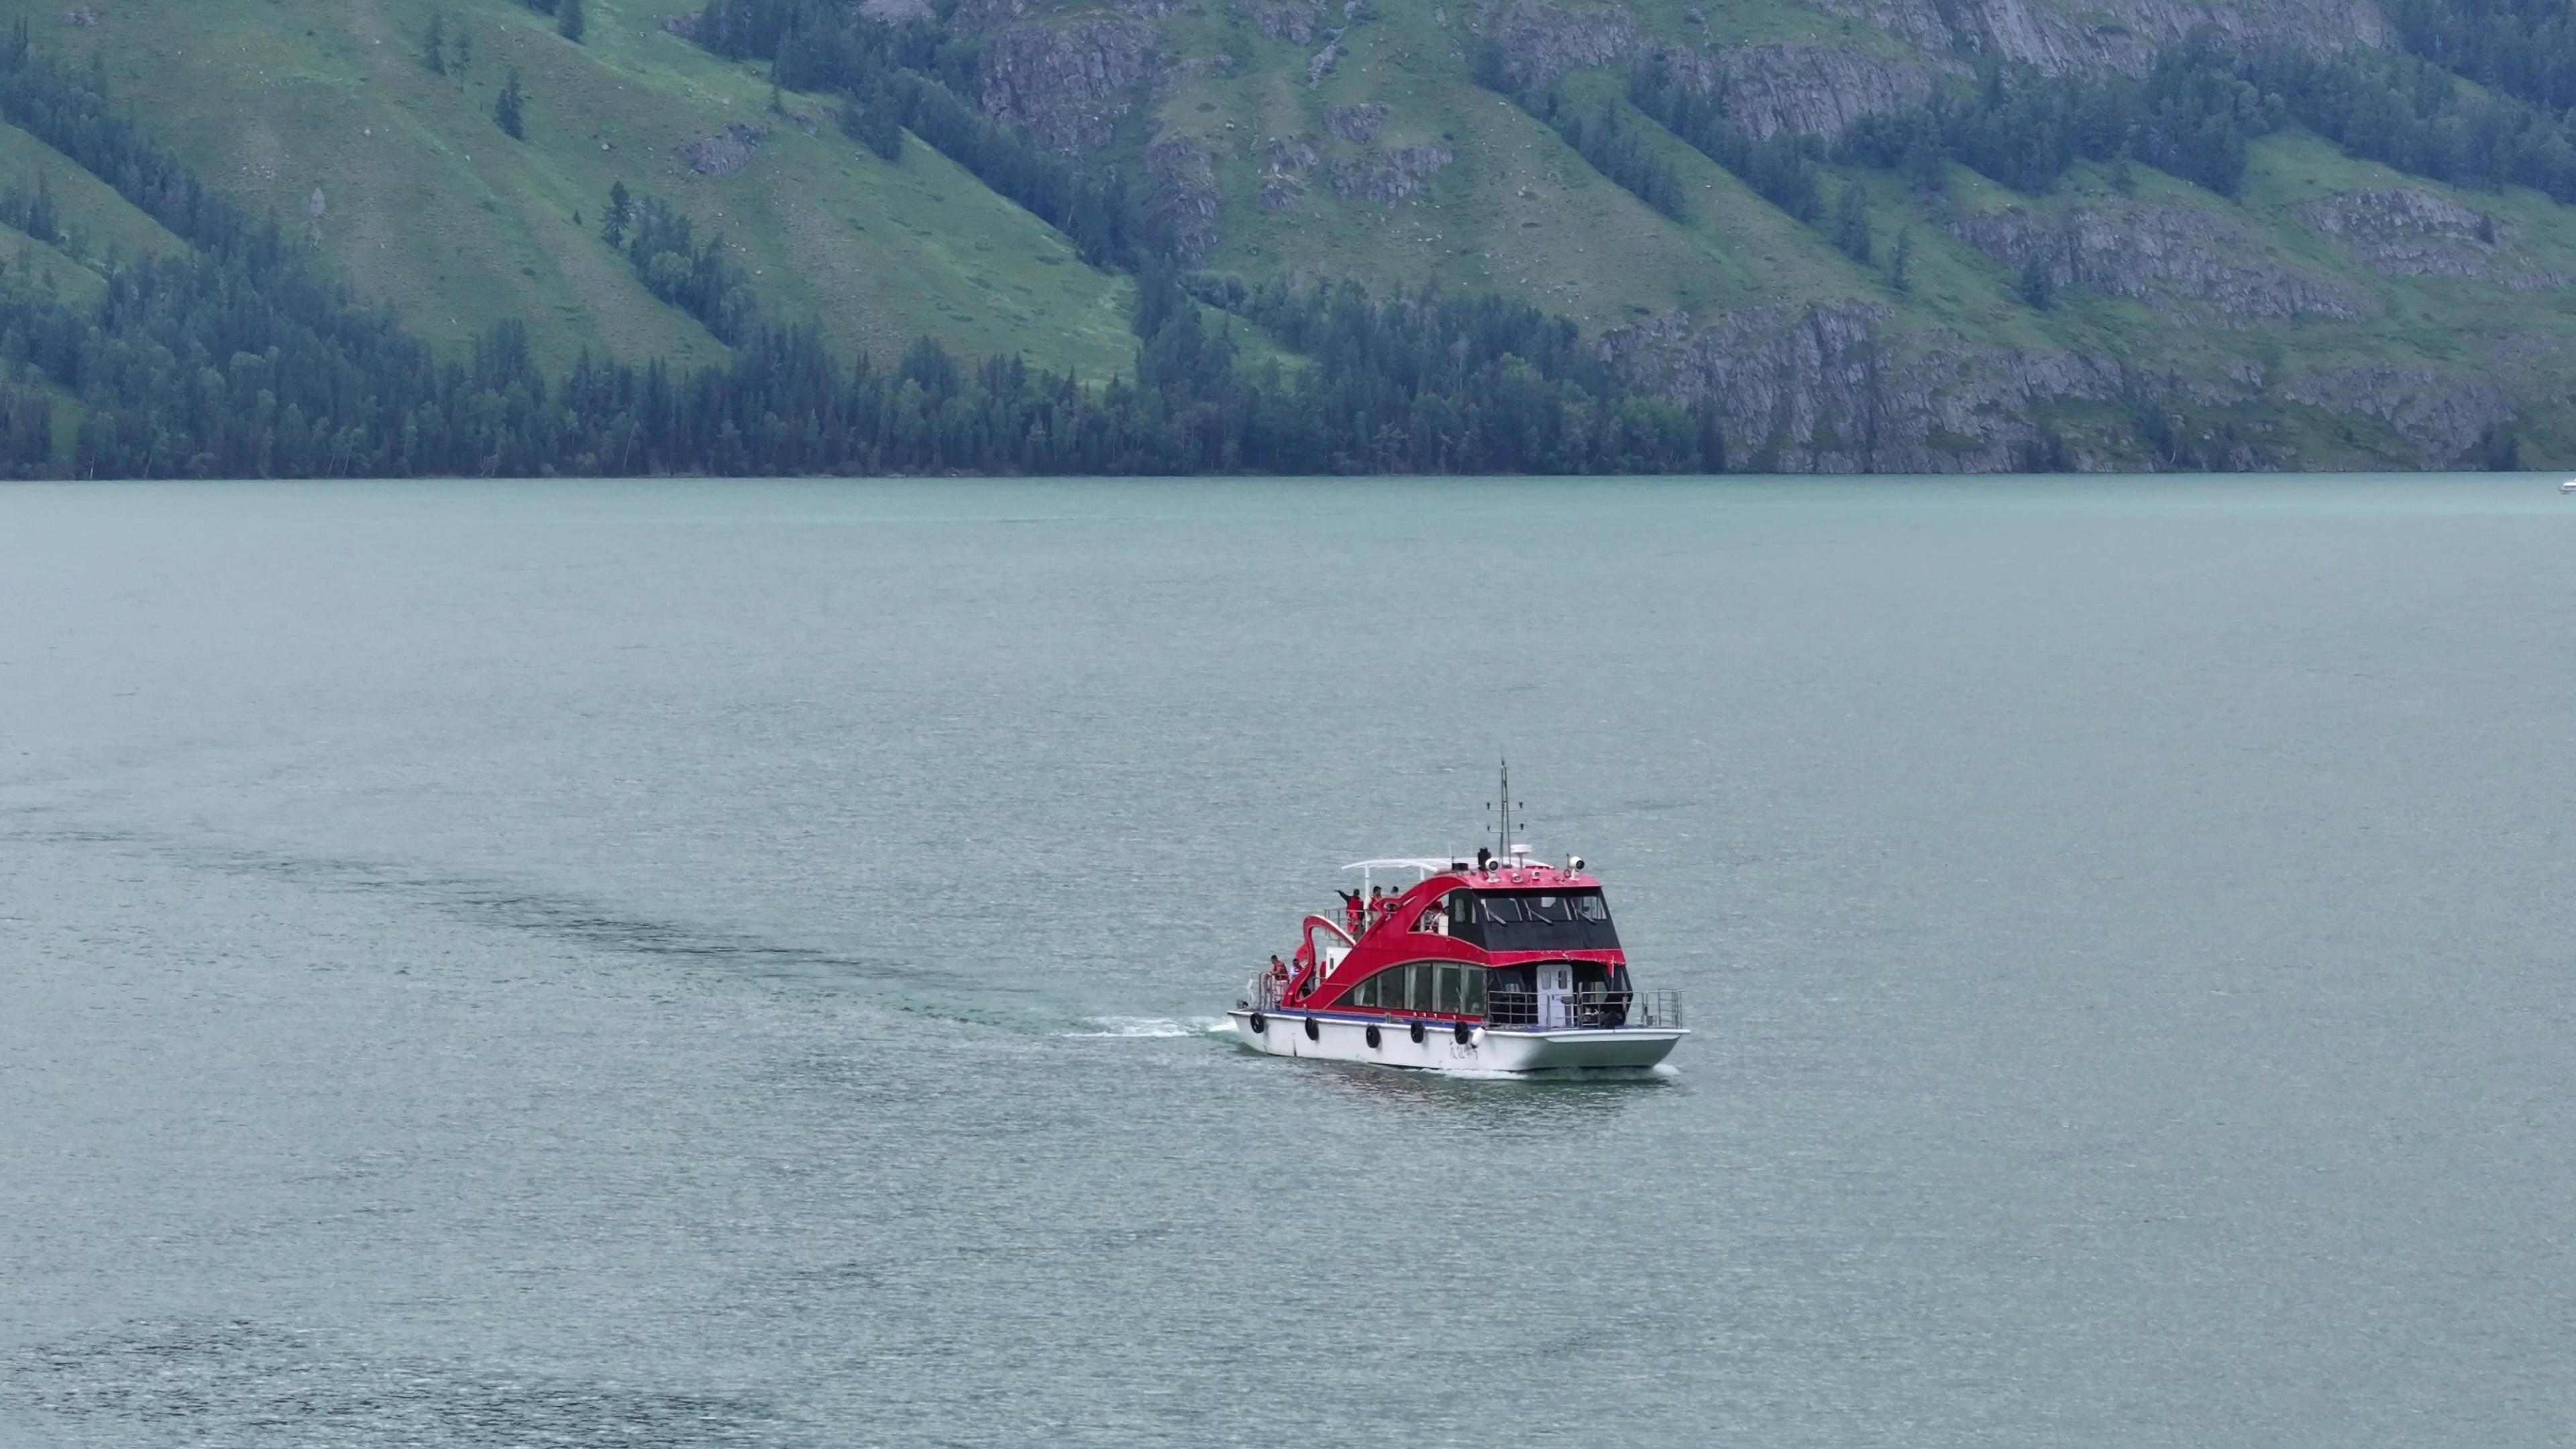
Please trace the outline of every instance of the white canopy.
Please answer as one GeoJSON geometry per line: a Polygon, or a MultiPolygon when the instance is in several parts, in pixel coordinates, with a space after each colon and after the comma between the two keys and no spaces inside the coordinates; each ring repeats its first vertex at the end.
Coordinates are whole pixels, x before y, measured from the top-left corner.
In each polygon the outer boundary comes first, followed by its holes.
{"type": "Polygon", "coordinates": [[[1426,875],[1446,871],[1454,864],[1456,857],[1416,858],[1381,858],[1356,862],[1343,866],[1343,870],[1415,869],[1426,875]]]}

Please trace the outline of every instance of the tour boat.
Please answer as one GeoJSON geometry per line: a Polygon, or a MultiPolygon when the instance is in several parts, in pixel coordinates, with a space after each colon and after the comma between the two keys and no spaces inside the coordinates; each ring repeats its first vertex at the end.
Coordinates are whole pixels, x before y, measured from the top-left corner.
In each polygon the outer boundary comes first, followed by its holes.
{"type": "Polygon", "coordinates": [[[2576,494],[2576,477],[2572,477],[2562,481],[2559,491],[2563,494],[2576,494]]]}
{"type": "Polygon", "coordinates": [[[1474,859],[1399,857],[1353,862],[1367,894],[1343,892],[1342,920],[1310,913],[1292,959],[1256,974],[1228,1016],[1242,1043],[1269,1054],[1454,1072],[1518,1074],[1587,1069],[1640,1069],[1658,1065],[1685,1035],[1678,992],[1635,987],[1598,881],[1578,855],[1562,866],[1533,859],[1527,845],[1514,843],[1503,856],[1481,848],[1474,859]],[[1415,882],[1383,895],[1375,884],[1380,872],[1410,872],[1415,882]]]}

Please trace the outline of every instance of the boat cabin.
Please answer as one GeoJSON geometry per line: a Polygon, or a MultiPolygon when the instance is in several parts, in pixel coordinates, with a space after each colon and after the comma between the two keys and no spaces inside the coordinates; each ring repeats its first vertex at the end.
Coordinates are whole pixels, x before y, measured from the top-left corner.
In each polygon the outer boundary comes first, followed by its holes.
{"type": "Polygon", "coordinates": [[[1562,867],[1515,855],[1507,860],[1481,852],[1478,861],[1401,858],[1359,862],[1345,869],[1362,871],[1363,891],[1345,892],[1339,917],[1312,914],[1286,980],[1272,981],[1265,1004],[1293,1010],[1454,1023],[1554,1027],[1622,1025],[1635,993],[1600,882],[1583,872],[1579,858],[1562,867]],[[1410,870],[1418,880],[1390,895],[1376,887],[1374,876],[1389,870],[1410,870]]]}

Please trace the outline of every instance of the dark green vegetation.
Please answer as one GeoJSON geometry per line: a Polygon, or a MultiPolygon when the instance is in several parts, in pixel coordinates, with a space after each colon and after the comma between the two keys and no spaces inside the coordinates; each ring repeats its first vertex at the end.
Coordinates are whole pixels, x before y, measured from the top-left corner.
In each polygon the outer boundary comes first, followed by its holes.
{"type": "Polygon", "coordinates": [[[2227,29],[2176,27],[2168,9],[2030,10],[2042,49],[1965,2],[1886,31],[1778,0],[1705,12],[1509,2],[1470,13],[1248,0],[1169,11],[961,0],[710,0],[682,15],[576,0],[286,0],[248,9],[138,0],[94,26],[20,5],[0,85],[0,223],[20,238],[0,264],[7,467],[96,473],[1005,470],[1623,470],[2540,464],[2576,450],[2564,355],[2576,342],[2576,141],[2566,118],[2576,61],[2564,15],[2520,0],[2242,11],[2227,29]]]}
{"type": "Polygon", "coordinates": [[[582,358],[556,383],[536,364],[524,325],[505,321],[474,345],[469,362],[439,362],[395,320],[314,277],[282,233],[216,196],[110,110],[97,77],[31,52],[21,27],[1,56],[9,119],[62,149],[196,248],[193,255],[120,266],[93,307],[14,288],[0,295],[0,361],[47,384],[0,384],[0,459],[34,470],[53,456],[51,383],[87,405],[70,462],[75,476],[330,476],[705,471],[760,474],[941,469],[1117,474],[1204,471],[1664,471],[1723,467],[1715,432],[1674,404],[1619,393],[1566,325],[1514,304],[1422,296],[1376,303],[1355,287],[1268,290],[1249,305],[1321,359],[1289,381],[1274,362],[1255,380],[1238,376],[1230,332],[1210,333],[1167,267],[1151,270],[1138,300],[1138,379],[1098,389],[1000,357],[966,369],[935,341],[918,342],[890,372],[834,358],[810,329],[767,330],[718,240],[693,245],[691,221],[657,200],[612,200],[606,220],[649,287],[738,345],[728,364],[687,372],[582,358]]]}

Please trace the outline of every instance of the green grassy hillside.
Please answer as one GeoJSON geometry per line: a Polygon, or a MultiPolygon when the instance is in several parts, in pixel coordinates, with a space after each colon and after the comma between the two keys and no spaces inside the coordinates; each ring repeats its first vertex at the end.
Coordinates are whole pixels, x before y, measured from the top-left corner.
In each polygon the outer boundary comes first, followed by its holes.
{"type": "Polygon", "coordinates": [[[695,321],[649,296],[594,228],[612,182],[669,199],[734,244],[773,318],[818,320],[837,344],[889,356],[925,333],[968,355],[1022,350],[1034,360],[1100,375],[1130,365],[1127,279],[1082,266],[1062,238],[919,146],[888,166],[819,125],[814,135],[767,111],[767,84],[659,29],[660,7],[592,0],[584,45],[560,39],[547,19],[510,0],[276,0],[210,5],[191,0],[125,0],[88,28],[61,27],[59,5],[12,4],[0,12],[29,16],[44,43],[97,49],[116,95],[203,176],[298,227],[320,190],[319,252],[365,292],[385,299],[432,342],[453,349],[505,316],[529,321],[542,358],[559,366],[580,349],[699,362],[723,350],[695,321]],[[699,175],[679,150],[732,124],[766,126],[770,135],[731,176],[699,175]],[[427,69],[421,38],[433,15],[472,41],[471,62],[443,77],[427,69]],[[529,98],[525,142],[506,138],[488,116],[495,94],[515,67],[529,98]]]}
{"type": "MultiPolygon", "coordinates": [[[[2566,120],[2412,60],[2394,23],[2367,0],[2199,9],[2151,0],[2035,4],[2012,26],[1972,8],[1765,0],[1391,5],[1280,0],[1104,6],[1089,0],[945,0],[901,32],[857,20],[857,0],[716,0],[707,17],[784,16],[886,45],[887,64],[1056,143],[1057,164],[1124,186],[1142,215],[1191,218],[1171,248],[1197,296],[1231,308],[1241,358],[1305,365],[1248,297],[1280,279],[1502,295],[1571,319],[1642,388],[1722,411],[1730,456],[1788,467],[2431,464],[2576,457],[2576,400],[2560,380],[2576,337],[2576,213],[2511,172],[2400,172],[2310,130],[2283,65],[2318,55],[2467,135],[2478,106],[2544,133],[2566,120]],[[2194,22],[2221,21],[2240,71],[2234,168],[2213,182],[2133,117],[2128,139],[2009,186],[1966,152],[1898,166],[1849,139],[1940,91],[1964,106],[2016,87],[2133,85],[2195,55],[2194,22]],[[1793,216],[1736,159],[1722,165],[1642,109],[1630,85],[1675,66],[1748,138],[1772,134],[1804,156],[1815,209],[1793,216]],[[1679,198],[1653,207],[1542,114],[1610,123],[1679,198]]],[[[690,37],[668,0],[589,0],[580,44],[523,0],[127,0],[80,26],[56,5],[0,0],[53,51],[96,55],[117,101],[203,178],[284,228],[451,358],[502,319],[526,320],[540,364],[558,371],[579,352],[709,365],[728,351],[695,317],[655,297],[597,231],[611,184],[667,201],[718,234],[771,321],[814,321],[834,348],[888,360],[925,334],[964,358],[1005,352],[1095,380],[1135,370],[1139,251],[1104,255],[1005,197],[1030,192],[955,142],[908,138],[889,162],[841,133],[838,88],[777,89],[767,53],[690,37]],[[527,94],[525,139],[503,135],[491,112],[511,72],[527,94]]],[[[92,297],[121,258],[181,247],[146,216],[25,132],[0,127],[0,185],[45,177],[69,235],[55,244],[0,232],[25,284],[92,297]]],[[[866,14],[900,19],[915,6],[872,0],[866,14]]]]}

